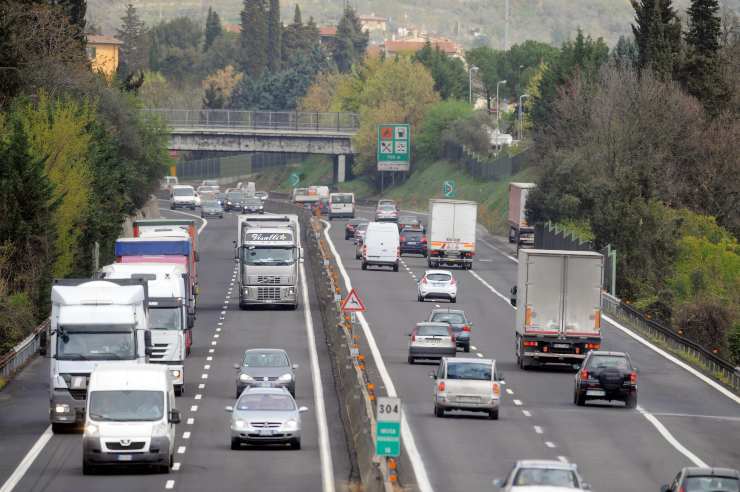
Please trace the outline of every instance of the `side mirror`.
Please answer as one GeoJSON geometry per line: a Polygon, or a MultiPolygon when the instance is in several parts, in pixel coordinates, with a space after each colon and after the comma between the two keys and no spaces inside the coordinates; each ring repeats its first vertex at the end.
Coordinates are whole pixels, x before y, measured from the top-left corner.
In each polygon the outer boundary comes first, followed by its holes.
{"type": "Polygon", "coordinates": [[[234,407],[232,406],[226,406],[225,409],[226,412],[230,413],[234,411],[234,407]]]}
{"type": "Polygon", "coordinates": [[[304,249],[303,247],[299,247],[298,250],[298,255],[300,259],[303,259],[304,257],[304,249]]]}
{"type": "Polygon", "coordinates": [[[666,484],[667,485],[662,485],[660,490],[662,491],[660,492],[671,492],[670,486],[666,484]]]}
{"type": "Polygon", "coordinates": [[[293,364],[292,366],[292,370],[293,369],[295,370],[299,368],[299,365],[297,364],[293,364]]]}
{"type": "Polygon", "coordinates": [[[309,408],[305,406],[301,406],[298,411],[300,412],[298,413],[303,413],[308,412],[309,408]]]}
{"type": "Polygon", "coordinates": [[[499,488],[503,488],[504,484],[505,486],[505,481],[502,479],[496,479],[492,482],[495,487],[499,488]]]}
{"type": "Polygon", "coordinates": [[[235,370],[239,370],[240,369],[240,365],[235,363],[233,366],[235,370]]]}
{"type": "Polygon", "coordinates": [[[511,297],[510,298],[510,302],[512,306],[516,307],[517,305],[517,286],[513,286],[510,290],[511,297]]]}
{"type": "Polygon", "coordinates": [[[168,421],[170,423],[175,424],[179,424],[181,421],[181,415],[179,410],[174,409],[169,412],[168,421]]]}
{"type": "Polygon", "coordinates": [[[639,374],[640,372],[640,371],[639,367],[636,367],[634,368],[635,372],[639,374]]]}
{"type": "Polygon", "coordinates": [[[437,377],[436,372],[432,371],[429,374],[430,379],[435,379],[436,381],[437,377]]]}

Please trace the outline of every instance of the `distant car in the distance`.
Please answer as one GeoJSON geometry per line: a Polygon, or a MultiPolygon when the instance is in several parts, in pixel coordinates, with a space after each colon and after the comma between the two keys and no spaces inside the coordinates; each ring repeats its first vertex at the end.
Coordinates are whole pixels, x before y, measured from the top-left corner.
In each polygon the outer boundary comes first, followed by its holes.
{"type": "Polygon", "coordinates": [[[519,460],[515,464],[506,479],[498,479],[493,481],[494,486],[505,492],[565,492],[590,491],[591,487],[580,477],[575,464],[552,460],[519,460]]]}
{"type": "Polygon", "coordinates": [[[728,468],[713,468],[685,467],[677,474],[672,483],[661,487],[661,492],[736,492],[740,491],[740,471],[728,468]]]}
{"type": "Polygon", "coordinates": [[[432,322],[439,322],[448,323],[452,328],[456,338],[457,347],[461,348],[466,352],[470,352],[471,342],[471,335],[473,324],[467,319],[464,310],[444,308],[436,308],[431,311],[427,321],[432,322]]]}
{"type": "Polygon", "coordinates": [[[423,302],[427,299],[447,299],[452,303],[456,303],[458,294],[457,287],[457,283],[451,272],[446,270],[427,270],[422,278],[418,281],[417,297],[419,302],[423,302]]]}
{"type": "Polygon", "coordinates": [[[501,378],[496,368],[496,363],[493,359],[471,358],[453,358],[443,357],[437,370],[429,374],[435,380],[434,403],[434,412],[436,417],[443,417],[447,411],[455,410],[475,412],[485,412],[491,420],[497,420],[499,416],[499,407],[502,390],[501,378]]]}
{"type": "Polygon", "coordinates": [[[258,198],[254,197],[248,197],[243,200],[242,205],[242,209],[244,213],[253,213],[264,214],[264,205],[262,200],[258,198]]]}
{"type": "Polygon", "coordinates": [[[286,351],[281,349],[258,349],[246,349],[241,363],[233,365],[238,372],[236,380],[236,396],[238,397],[246,387],[286,387],[291,394],[295,396],[296,383],[295,370],[299,367],[291,363],[290,359],[286,351]]]}
{"type": "Polygon", "coordinates": [[[267,200],[269,196],[268,192],[264,191],[256,191],[255,193],[255,197],[256,197],[263,201],[263,202],[267,200]]]}
{"type": "Polygon", "coordinates": [[[406,228],[412,228],[422,230],[420,231],[425,232],[425,228],[423,224],[417,217],[410,215],[403,215],[399,217],[398,222],[399,231],[402,231],[406,228]]]}
{"type": "Polygon", "coordinates": [[[576,374],[573,401],[579,406],[583,406],[590,400],[616,400],[625,402],[626,408],[635,408],[637,404],[637,368],[634,367],[628,354],[622,352],[592,351],[585,356],[580,369],[576,374]]]}
{"type": "Polygon", "coordinates": [[[400,250],[400,254],[418,254],[426,257],[428,252],[426,235],[421,228],[413,227],[406,227],[401,230],[399,238],[400,250]]]}
{"type": "Polygon", "coordinates": [[[417,359],[440,359],[443,357],[454,357],[457,353],[455,337],[450,326],[445,323],[436,323],[422,322],[417,324],[409,335],[408,358],[408,364],[414,364],[417,359]]]}
{"type": "Polygon", "coordinates": [[[375,222],[381,222],[385,221],[388,222],[398,222],[398,211],[395,204],[387,203],[377,205],[375,213],[375,222]]]}
{"type": "Polygon", "coordinates": [[[224,216],[224,212],[223,208],[219,202],[213,199],[202,202],[201,209],[201,218],[218,217],[222,219],[224,216]]]}

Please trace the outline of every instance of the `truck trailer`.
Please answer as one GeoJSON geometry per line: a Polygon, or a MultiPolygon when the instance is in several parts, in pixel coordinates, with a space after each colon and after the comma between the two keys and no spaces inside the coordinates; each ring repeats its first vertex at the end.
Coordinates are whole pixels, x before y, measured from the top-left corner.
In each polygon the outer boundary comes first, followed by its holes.
{"type": "Polygon", "coordinates": [[[508,224],[509,222],[509,242],[517,244],[518,246],[534,247],[534,228],[528,224],[526,217],[526,203],[529,192],[537,186],[533,183],[525,183],[513,182],[509,184],[508,224]]]}
{"type": "Polygon", "coordinates": [[[428,267],[436,268],[443,264],[452,265],[457,265],[465,269],[471,269],[476,247],[477,202],[445,199],[429,199],[428,255],[428,267]]]}

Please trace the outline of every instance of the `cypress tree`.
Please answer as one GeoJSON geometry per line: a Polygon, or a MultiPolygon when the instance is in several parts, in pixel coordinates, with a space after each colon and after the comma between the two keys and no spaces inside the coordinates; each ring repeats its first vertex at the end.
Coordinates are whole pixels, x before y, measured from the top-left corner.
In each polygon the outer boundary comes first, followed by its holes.
{"type": "Polygon", "coordinates": [[[660,76],[664,78],[671,78],[675,73],[681,46],[681,26],[671,0],[630,0],[635,11],[635,24],[631,25],[638,49],[638,67],[642,69],[652,69],[660,76]]]}
{"type": "Polygon", "coordinates": [[[121,27],[117,29],[117,38],[124,43],[120,48],[120,54],[119,73],[125,77],[138,70],[143,70],[147,66],[146,59],[147,53],[145,35],[145,24],[139,17],[135,7],[131,4],[127,4],[125,16],[121,18],[121,27]]]}
{"type": "Polygon", "coordinates": [[[688,91],[703,102],[706,109],[712,114],[717,114],[721,109],[722,103],[728,96],[729,90],[723,82],[720,73],[720,28],[719,7],[718,0],[692,0],[687,12],[689,17],[689,28],[685,36],[687,47],[687,57],[682,72],[682,79],[688,91]]]}
{"type": "Polygon", "coordinates": [[[295,6],[293,22],[284,28],[282,38],[282,56],[284,65],[288,65],[291,59],[301,48],[301,35],[304,28],[302,21],[301,9],[297,3],[295,6]]]}
{"type": "Polygon", "coordinates": [[[267,20],[267,9],[264,0],[244,0],[243,9],[241,13],[241,28],[240,43],[241,69],[249,78],[258,78],[263,72],[267,66],[268,31],[267,20]]]}
{"type": "Polygon", "coordinates": [[[216,11],[209,7],[206,20],[204,45],[203,50],[204,52],[208,50],[216,39],[222,34],[222,27],[219,15],[216,11]]]}
{"type": "Polygon", "coordinates": [[[275,72],[280,70],[282,63],[282,33],[283,27],[280,21],[280,7],[279,0],[270,0],[267,25],[267,63],[270,71],[275,72]]]}
{"type": "Polygon", "coordinates": [[[354,63],[361,61],[364,57],[369,40],[369,34],[362,31],[361,25],[352,7],[346,6],[342,17],[337,27],[336,43],[333,52],[333,57],[338,69],[342,72],[348,72],[354,63]]]}

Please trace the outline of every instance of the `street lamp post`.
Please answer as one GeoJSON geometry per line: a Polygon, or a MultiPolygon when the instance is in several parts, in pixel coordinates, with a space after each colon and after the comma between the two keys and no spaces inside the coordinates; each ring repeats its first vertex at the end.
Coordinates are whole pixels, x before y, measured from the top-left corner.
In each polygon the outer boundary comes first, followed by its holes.
{"type": "Polygon", "coordinates": [[[472,100],[472,79],[473,73],[478,71],[479,69],[476,65],[471,65],[469,69],[469,104],[473,105],[472,100]]]}
{"type": "Polygon", "coordinates": [[[522,102],[524,98],[527,98],[531,96],[527,94],[523,94],[519,96],[519,104],[518,109],[519,115],[519,140],[521,141],[523,138],[523,107],[522,102]]]}
{"type": "Polygon", "coordinates": [[[505,84],[508,82],[505,80],[501,80],[503,81],[498,81],[496,87],[496,100],[497,124],[497,128],[500,133],[500,110],[499,89],[500,85],[505,84]]]}

